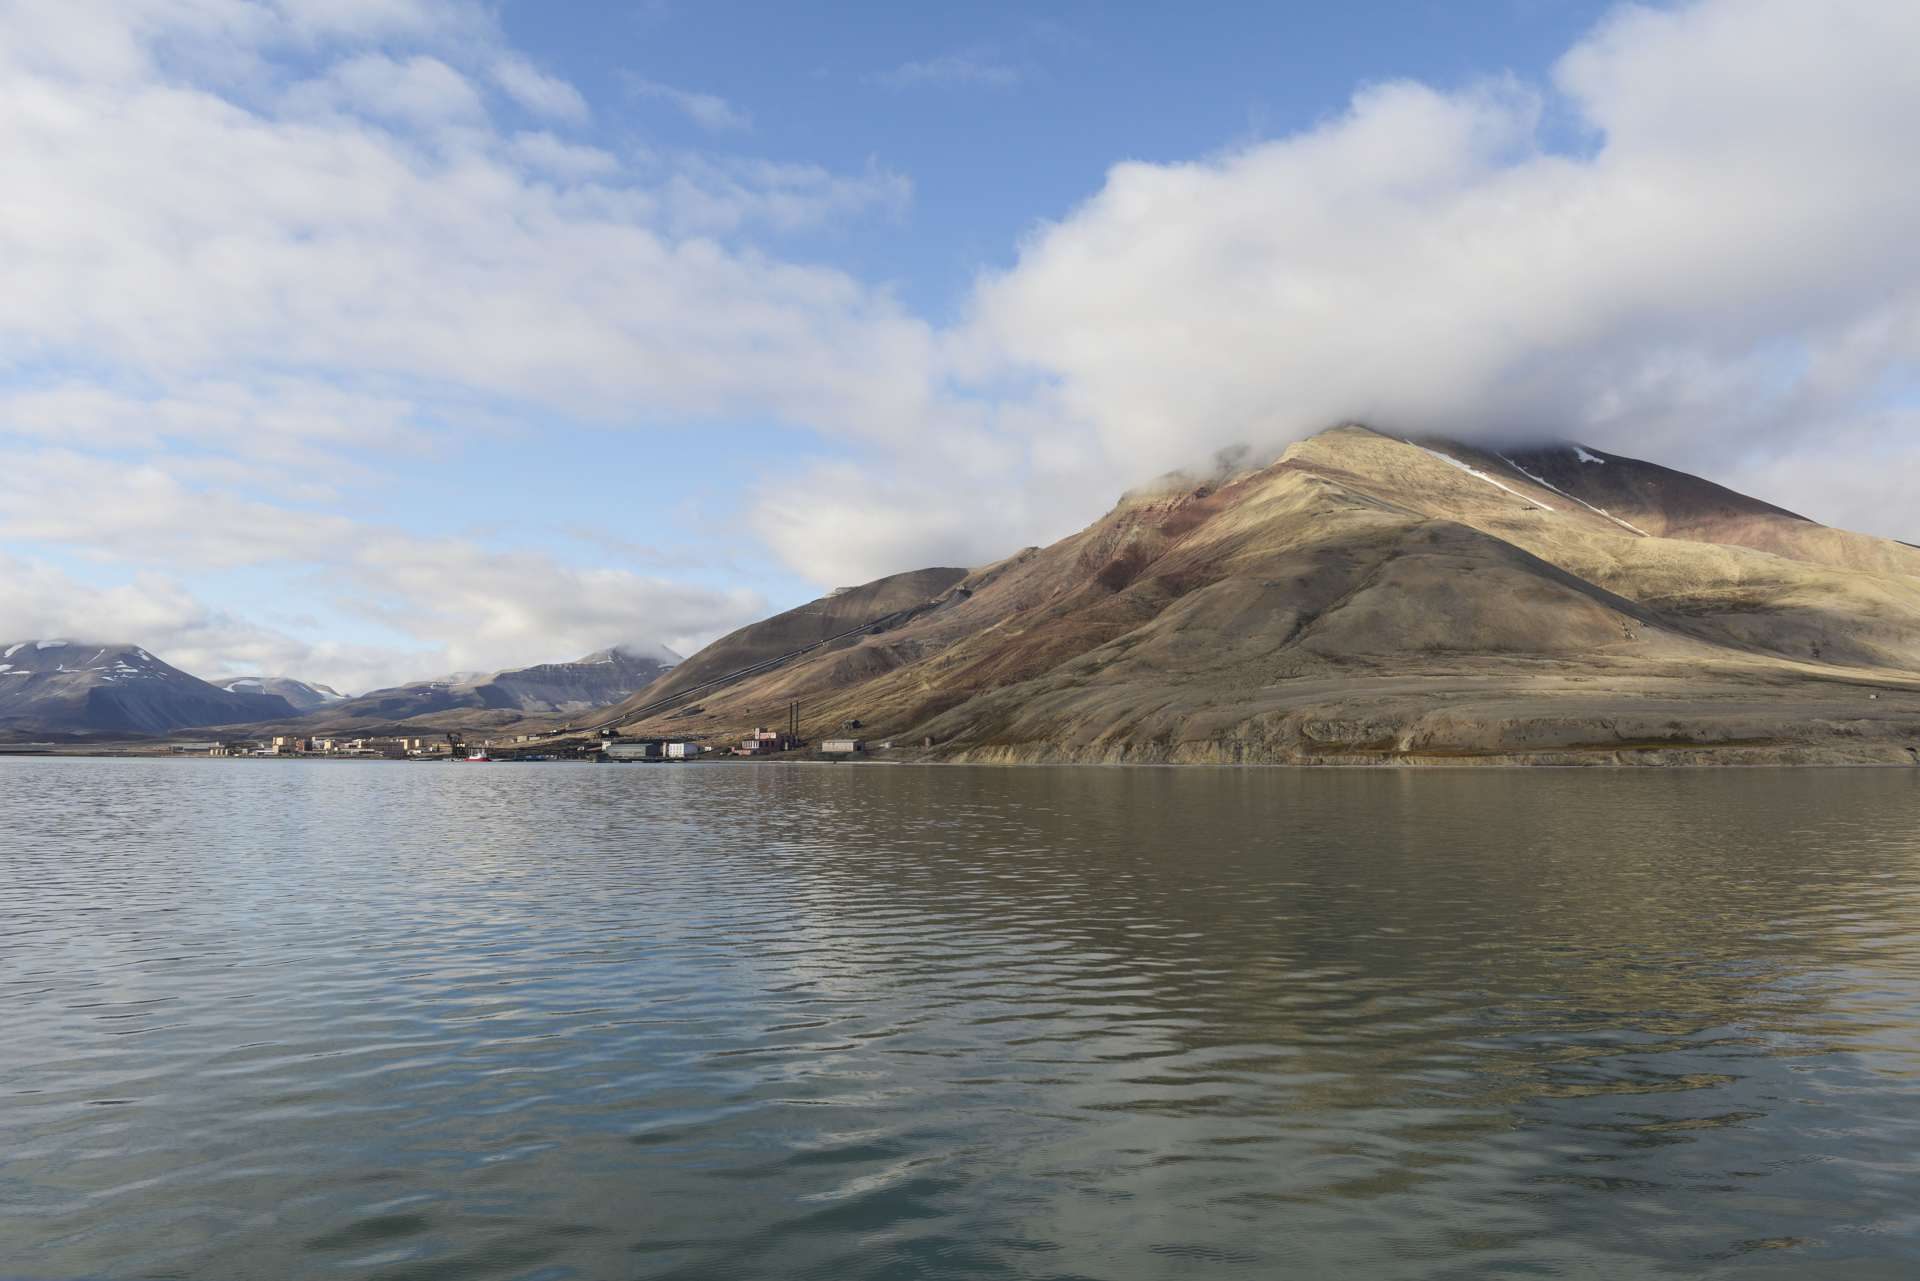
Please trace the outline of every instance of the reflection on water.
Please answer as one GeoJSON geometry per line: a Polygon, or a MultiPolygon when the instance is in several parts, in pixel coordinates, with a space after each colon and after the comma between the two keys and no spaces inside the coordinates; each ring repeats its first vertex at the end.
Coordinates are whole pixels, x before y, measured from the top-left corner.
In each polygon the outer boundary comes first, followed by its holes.
{"type": "Polygon", "coordinates": [[[1920,771],[1588,773],[512,766],[4,760],[0,788],[0,1272],[45,1277],[1055,1277],[1912,1276],[1920,1265],[1920,771]]]}

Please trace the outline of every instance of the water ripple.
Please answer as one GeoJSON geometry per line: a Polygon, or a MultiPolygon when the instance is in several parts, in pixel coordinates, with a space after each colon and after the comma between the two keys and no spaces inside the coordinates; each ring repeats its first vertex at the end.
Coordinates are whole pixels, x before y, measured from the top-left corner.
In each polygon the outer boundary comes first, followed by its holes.
{"type": "Polygon", "coordinates": [[[1231,771],[509,766],[6,759],[0,770],[0,1262],[20,1276],[377,1278],[1056,1277],[1911,1276],[1920,1255],[1920,771],[1325,773],[1231,771]]]}

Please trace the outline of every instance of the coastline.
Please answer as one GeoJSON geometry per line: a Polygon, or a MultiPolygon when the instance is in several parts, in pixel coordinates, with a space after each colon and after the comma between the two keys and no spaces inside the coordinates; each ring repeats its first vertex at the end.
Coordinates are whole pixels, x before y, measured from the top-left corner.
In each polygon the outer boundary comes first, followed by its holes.
{"type": "MultiPolygon", "coordinates": [[[[1006,746],[943,752],[936,748],[876,752],[863,758],[825,757],[805,751],[754,759],[723,757],[687,761],[607,762],[588,757],[523,761],[501,758],[490,764],[730,766],[744,768],[796,766],[1150,769],[1408,771],[1459,770],[1648,770],[1865,768],[1920,769],[1920,746],[1864,745],[1852,750],[1802,745],[1718,749],[1699,747],[1425,753],[1316,754],[1290,758],[1225,758],[1221,754],[1188,752],[1169,757],[1117,752],[1093,753],[1006,746]]],[[[388,758],[302,755],[213,758],[205,754],[152,749],[133,744],[41,745],[0,745],[0,759],[122,759],[200,761],[219,759],[223,764],[282,763],[366,763],[392,765],[463,764],[443,758],[388,758]]]]}

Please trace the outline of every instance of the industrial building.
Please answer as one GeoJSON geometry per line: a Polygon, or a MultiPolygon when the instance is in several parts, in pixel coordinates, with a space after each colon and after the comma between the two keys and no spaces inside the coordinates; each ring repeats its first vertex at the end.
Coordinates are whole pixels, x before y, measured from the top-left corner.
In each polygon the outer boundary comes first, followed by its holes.
{"type": "Polygon", "coordinates": [[[801,741],[791,732],[757,728],[753,737],[742,740],[732,751],[736,756],[751,756],[766,755],[786,751],[801,745],[801,741]]]}

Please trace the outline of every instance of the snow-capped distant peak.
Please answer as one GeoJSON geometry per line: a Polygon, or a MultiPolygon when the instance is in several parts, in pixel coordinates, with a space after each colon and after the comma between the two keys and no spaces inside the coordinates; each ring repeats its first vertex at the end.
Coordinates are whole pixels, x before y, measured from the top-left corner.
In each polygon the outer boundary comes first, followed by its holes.
{"type": "Polygon", "coordinates": [[[224,677],[209,682],[230,693],[249,695],[276,695],[286,699],[291,706],[301,711],[345,701],[345,696],[328,686],[284,676],[251,676],[238,678],[224,677]]]}
{"type": "Polygon", "coordinates": [[[63,639],[48,639],[35,642],[35,649],[41,651],[66,647],[70,643],[63,639]]]}
{"type": "Polygon", "coordinates": [[[1606,460],[1590,452],[1581,446],[1575,444],[1574,449],[1577,460],[1582,463],[1605,464],[1606,460]]]}
{"type": "Polygon", "coordinates": [[[571,665],[580,666],[610,665],[621,661],[644,663],[667,669],[682,661],[681,656],[663,645],[656,643],[622,643],[581,657],[573,661],[571,665]]]}
{"type": "Polygon", "coordinates": [[[683,657],[666,646],[657,643],[628,643],[613,646],[612,651],[627,657],[651,661],[667,666],[673,666],[683,661],[683,657]]]}

